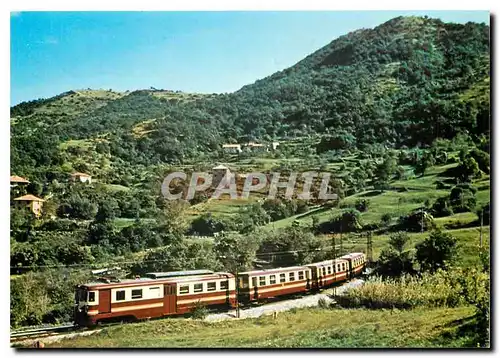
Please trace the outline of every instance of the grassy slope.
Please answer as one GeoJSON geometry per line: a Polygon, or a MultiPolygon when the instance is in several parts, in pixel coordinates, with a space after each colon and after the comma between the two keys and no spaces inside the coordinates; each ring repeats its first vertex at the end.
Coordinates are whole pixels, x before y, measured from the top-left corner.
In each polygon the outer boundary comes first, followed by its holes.
{"type": "Polygon", "coordinates": [[[466,320],[473,315],[473,310],[470,306],[451,309],[418,309],[407,311],[397,311],[385,310],[371,311],[363,309],[345,310],[340,309],[328,310],[318,308],[297,310],[280,314],[276,320],[268,316],[255,319],[225,321],[213,323],[181,319],[166,319],[112,327],[90,337],[81,337],[52,344],[46,347],[110,347],[243,347],[268,348],[291,347],[345,348],[354,347],[458,347],[467,345],[466,338],[459,338],[456,334],[462,320],[466,320]]]}

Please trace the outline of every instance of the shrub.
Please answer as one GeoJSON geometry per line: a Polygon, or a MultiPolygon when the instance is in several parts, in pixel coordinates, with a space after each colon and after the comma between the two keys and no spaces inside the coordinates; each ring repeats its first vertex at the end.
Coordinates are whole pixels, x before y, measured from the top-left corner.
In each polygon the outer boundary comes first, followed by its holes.
{"type": "Polygon", "coordinates": [[[330,303],[323,297],[321,297],[318,301],[318,307],[322,309],[326,309],[330,308],[330,303]]]}
{"type": "Polygon", "coordinates": [[[482,282],[488,279],[487,274],[474,270],[458,268],[450,271],[439,270],[433,274],[425,273],[420,277],[406,275],[400,278],[386,279],[375,277],[368,280],[361,286],[347,289],[343,295],[335,298],[340,306],[349,308],[364,307],[373,309],[388,308],[409,309],[420,306],[431,307],[453,307],[469,303],[471,294],[482,297],[487,285],[479,285],[476,289],[473,282],[482,282]]]}
{"type": "Polygon", "coordinates": [[[367,199],[357,199],[355,203],[355,207],[359,212],[363,212],[367,211],[370,203],[371,202],[367,199]]]}
{"type": "Polygon", "coordinates": [[[202,320],[203,319],[207,316],[209,312],[205,305],[200,302],[202,301],[197,301],[194,306],[192,312],[191,317],[194,319],[198,319],[202,320]]]}
{"type": "Polygon", "coordinates": [[[384,226],[389,226],[390,223],[392,219],[392,217],[390,213],[386,213],[381,216],[381,224],[384,226]]]}
{"type": "Polygon", "coordinates": [[[433,216],[438,217],[443,217],[453,215],[453,210],[451,206],[447,197],[441,197],[436,200],[431,209],[433,216]]]}
{"type": "Polygon", "coordinates": [[[439,269],[446,269],[456,253],[456,248],[457,242],[456,238],[445,232],[443,232],[438,229],[433,231],[428,238],[416,245],[416,260],[420,263],[421,271],[429,271],[433,272],[439,269]]]}

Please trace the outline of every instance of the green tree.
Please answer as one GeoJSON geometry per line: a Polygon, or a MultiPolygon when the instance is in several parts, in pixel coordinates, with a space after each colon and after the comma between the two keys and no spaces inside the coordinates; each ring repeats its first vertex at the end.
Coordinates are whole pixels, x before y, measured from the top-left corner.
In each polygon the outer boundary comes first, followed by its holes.
{"type": "Polygon", "coordinates": [[[314,261],[315,257],[321,254],[321,249],[323,245],[322,241],[317,238],[306,228],[298,226],[290,226],[267,234],[262,240],[262,242],[258,250],[259,258],[263,258],[272,261],[275,266],[289,266],[305,264],[314,261]],[[280,254],[271,254],[278,252],[280,254]]]}
{"type": "Polygon", "coordinates": [[[456,169],[457,177],[460,181],[465,182],[470,182],[474,178],[480,177],[480,172],[478,164],[473,157],[466,157],[462,162],[456,169]]]}
{"type": "Polygon", "coordinates": [[[456,254],[456,250],[457,240],[450,234],[437,229],[432,232],[428,238],[416,245],[416,260],[420,265],[421,271],[427,271],[434,272],[438,269],[447,269],[449,266],[451,261],[456,254]]]}
{"type": "Polygon", "coordinates": [[[415,169],[416,174],[421,174],[419,175],[424,176],[427,169],[431,167],[435,164],[435,159],[431,152],[425,152],[417,161],[417,163],[415,169]]]}
{"type": "Polygon", "coordinates": [[[409,241],[409,235],[405,232],[398,232],[390,235],[389,243],[390,247],[387,249],[382,250],[378,261],[376,271],[383,276],[400,276],[406,273],[412,274],[414,273],[413,266],[413,259],[410,252],[405,249],[409,241]]]}
{"type": "Polygon", "coordinates": [[[456,186],[451,190],[449,198],[449,202],[453,209],[453,211],[457,213],[460,212],[474,211],[477,201],[475,195],[477,189],[471,185],[467,184],[461,184],[456,186]]]}
{"type": "Polygon", "coordinates": [[[259,247],[259,240],[256,240],[254,236],[249,236],[233,233],[225,233],[218,236],[214,241],[214,251],[217,258],[221,263],[225,270],[231,272],[242,271],[250,269],[253,267],[252,263],[256,256],[256,252],[259,247]]]}

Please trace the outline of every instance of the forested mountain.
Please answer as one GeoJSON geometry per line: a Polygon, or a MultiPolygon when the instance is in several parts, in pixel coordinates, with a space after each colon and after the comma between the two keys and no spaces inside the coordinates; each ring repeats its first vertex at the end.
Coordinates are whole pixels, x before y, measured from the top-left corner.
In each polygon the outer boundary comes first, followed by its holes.
{"type": "Polygon", "coordinates": [[[427,146],[439,137],[450,138],[461,132],[477,135],[489,132],[490,45],[488,25],[473,23],[461,24],[445,23],[437,19],[414,17],[397,17],[373,29],[362,29],[338,38],[293,66],[247,86],[232,94],[200,95],[153,89],[122,93],[102,90],[69,91],[53,98],[22,103],[11,108],[11,172],[32,178],[51,180],[71,170],[112,171],[126,163],[130,166],[149,166],[164,163],[185,163],[194,158],[213,158],[219,156],[222,143],[246,140],[266,140],[318,134],[324,137],[322,144],[325,150],[354,147],[377,143],[398,147],[427,146]]]}

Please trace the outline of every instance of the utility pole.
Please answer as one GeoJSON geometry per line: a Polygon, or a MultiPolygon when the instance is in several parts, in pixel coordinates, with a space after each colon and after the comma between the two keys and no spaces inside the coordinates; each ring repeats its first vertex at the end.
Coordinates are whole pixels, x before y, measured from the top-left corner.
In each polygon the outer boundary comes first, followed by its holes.
{"type": "Polygon", "coordinates": [[[483,210],[481,210],[480,227],[480,248],[482,248],[482,244],[483,240],[482,236],[483,222],[483,210]]]}
{"type": "Polygon", "coordinates": [[[421,231],[423,234],[424,230],[424,215],[423,206],[421,209],[421,231]]]}
{"type": "Polygon", "coordinates": [[[238,268],[236,268],[236,307],[236,318],[240,318],[239,296],[240,294],[240,282],[238,274],[238,268]]]}
{"type": "Polygon", "coordinates": [[[342,248],[343,250],[342,245],[342,219],[340,222],[340,255],[342,255],[342,248]]]}
{"type": "MultiPolygon", "coordinates": [[[[332,233],[333,245],[333,271],[335,279],[336,281],[336,255],[336,242],[335,235],[336,234],[332,233]]],[[[333,290],[333,296],[336,296],[336,288],[335,283],[334,281],[333,290]]]]}
{"type": "Polygon", "coordinates": [[[367,266],[371,267],[371,263],[373,259],[373,255],[372,238],[372,231],[369,231],[367,234],[367,266]]]}

